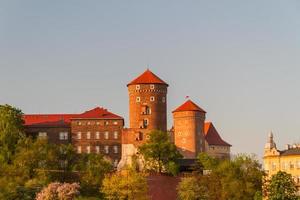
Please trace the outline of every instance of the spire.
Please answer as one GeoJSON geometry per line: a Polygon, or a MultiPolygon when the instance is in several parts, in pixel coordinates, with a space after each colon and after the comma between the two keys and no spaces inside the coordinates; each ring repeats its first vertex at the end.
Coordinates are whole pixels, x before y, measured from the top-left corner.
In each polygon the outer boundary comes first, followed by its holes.
{"type": "Polygon", "coordinates": [[[274,141],[273,135],[272,131],[271,131],[268,136],[268,141],[265,145],[265,149],[269,149],[276,148],[276,143],[274,141]]]}

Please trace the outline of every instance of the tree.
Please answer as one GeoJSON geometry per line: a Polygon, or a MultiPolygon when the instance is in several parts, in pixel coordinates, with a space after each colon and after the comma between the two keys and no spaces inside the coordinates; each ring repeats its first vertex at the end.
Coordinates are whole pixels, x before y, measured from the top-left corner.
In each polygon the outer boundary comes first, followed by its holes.
{"type": "Polygon", "coordinates": [[[82,189],[80,190],[83,194],[100,196],[99,191],[99,187],[101,187],[105,174],[111,171],[112,170],[112,166],[110,162],[103,157],[103,155],[99,154],[80,154],[78,158],[78,162],[75,164],[74,169],[78,171],[79,171],[80,184],[82,189]]]}
{"type": "Polygon", "coordinates": [[[278,173],[272,176],[268,187],[268,199],[271,200],[295,200],[297,199],[296,192],[296,187],[291,175],[285,172],[279,171],[278,173]]]}
{"type": "Polygon", "coordinates": [[[139,147],[139,152],[143,157],[145,161],[146,168],[153,170],[157,172],[162,173],[163,169],[170,173],[175,172],[176,172],[176,167],[175,166],[178,159],[183,157],[181,155],[174,144],[170,142],[168,134],[164,132],[160,131],[154,131],[150,133],[150,139],[144,144],[139,147]]]}
{"type": "Polygon", "coordinates": [[[105,176],[101,190],[104,194],[106,199],[111,200],[144,200],[148,199],[147,194],[147,183],[145,175],[142,173],[137,172],[135,169],[129,168],[129,169],[119,172],[108,175],[105,176]]]}
{"type": "Polygon", "coordinates": [[[9,105],[0,105],[0,163],[7,163],[7,164],[11,163],[12,157],[13,156],[15,152],[16,146],[20,139],[24,137],[23,124],[24,123],[22,119],[22,111],[9,105]]]}
{"type": "MultiPolygon", "coordinates": [[[[208,200],[253,200],[254,198],[258,198],[259,193],[261,193],[262,183],[264,173],[258,161],[253,157],[245,155],[240,155],[236,157],[232,160],[217,160],[206,155],[203,154],[198,157],[198,164],[204,169],[209,169],[210,173],[206,174],[198,173],[194,173],[193,177],[197,179],[197,181],[191,182],[186,182],[185,184],[189,185],[189,189],[195,193],[197,193],[197,188],[204,188],[206,196],[201,196],[203,199],[204,197],[208,200]]],[[[184,193],[183,189],[178,191],[180,191],[184,193]]]]}
{"type": "Polygon", "coordinates": [[[77,196],[79,195],[79,189],[80,187],[78,183],[71,183],[73,184],[68,183],[64,183],[54,182],[55,183],[51,183],[40,192],[37,194],[36,199],[37,200],[72,200],[77,196]]]}
{"type": "Polygon", "coordinates": [[[185,179],[184,177],[178,186],[177,191],[178,189],[178,196],[180,200],[206,200],[208,199],[207,195],[207,191],[204,185],[199,184],[199,179],[195,177],[186,177],[185,179]]]}

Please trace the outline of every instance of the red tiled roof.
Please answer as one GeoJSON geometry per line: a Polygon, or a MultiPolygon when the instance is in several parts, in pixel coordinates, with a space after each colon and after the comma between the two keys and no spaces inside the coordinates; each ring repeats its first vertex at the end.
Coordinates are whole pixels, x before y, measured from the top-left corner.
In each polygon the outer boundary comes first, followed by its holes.
{"type": "Polygon", "coordinates": [[[205,111],[193,102],[191,100],[187,100],[186,102],[174,110],[173,112],[188,111],[197,111],[206,113],[206,111],[205,111]]]}
{"type": "Polygon", "coordinates": [[[123,119],[123,118],[106,110],[107,109],[97,107],[91,110],[85,112],[81,114],[27,114],[23,115],[23,118],[25,122],[25,126],[33,125],[36,126],[52,126],[69,125],[71,121],[71,119],[79,119],[77,118],[84,119],[91,119],[89,118],[98,119],[123,119]]]}
{"type": "Polygon", "coordinates": [[[217,131],[211,122],[205,122],[204,130],[205,138],[205,139],[209,145],[213,145],[226,146],[233,146],[229,144],[222,139],[217,131]]]}
{"type": "Polygon", "coordinates": [[[99,119],[97,118],[104,119],[123,119],[123,118],[117,115],[110,112],[106,109],[98,107],[97,107],[93,109],[85,112],[81,114],[77,115],[74,117],[72,118],[95,118],[99,119]]]}
{"type": "Polygon", "coordinates": [[[168,86],[168,84],[161,79],[156,75],[148,69],[146,71],[129,83],[128,82],[127,86],[131,85],[140,84],[163,84],[168,86]]]}

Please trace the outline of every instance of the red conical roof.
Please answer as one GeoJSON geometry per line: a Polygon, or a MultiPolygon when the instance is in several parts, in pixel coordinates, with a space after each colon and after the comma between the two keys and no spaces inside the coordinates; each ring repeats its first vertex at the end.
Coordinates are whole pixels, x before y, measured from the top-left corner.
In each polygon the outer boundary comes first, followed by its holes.
{"type": "Polygon", "coordinates": [[[226,146],[232,146],[223,140],[211,122],[205,122],[204,130],[205,138],[205,139],[209,145],[226,146]]]}
{"type": "Polygon", "coordinates": [[[127,86],[131,85],[140,84],[163,84],[168,86],[168,84],[161,79],[148,69],[146,71],[129,83],[128,82],[127,86]]]}
{"type": "Polygon", "coordinates": [[[197,111],[206,113],[206,111],[205,111],[193,102],[191,100],[187,100],[186,102],[173,111],[174,112],[189,111],[197,111]]]}

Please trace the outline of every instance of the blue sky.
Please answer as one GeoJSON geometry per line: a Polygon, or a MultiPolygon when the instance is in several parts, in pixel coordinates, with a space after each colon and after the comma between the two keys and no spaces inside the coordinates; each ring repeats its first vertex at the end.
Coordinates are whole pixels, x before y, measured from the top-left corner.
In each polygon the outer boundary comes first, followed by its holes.
{"type": "Polygon", "coordinates": [[[243,152],[254,153],[261,157],[268,133],[272,130],[279,147],[283,148],[286,143],[300,142],[300,77],[300,2],[295,0],[283,1],[275,0],[263,1],[259,0],[247,1],[137,1],[64,1],[0,0],[0,104],[7,103],[21,108],[25,113],[74,113],[81,112],[99,105],[123,116],[128,123],[128,101],[126,84],[145,70],[147,66],[169,84],[168,105],[168,128],[172,125],[171,111],[185,101],[187,95],[207,111],[207,120],[212,121],[224,139],[233,145],[233,153],[243,152]]]}

